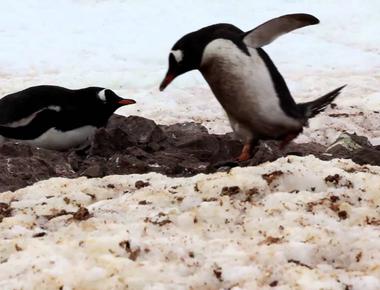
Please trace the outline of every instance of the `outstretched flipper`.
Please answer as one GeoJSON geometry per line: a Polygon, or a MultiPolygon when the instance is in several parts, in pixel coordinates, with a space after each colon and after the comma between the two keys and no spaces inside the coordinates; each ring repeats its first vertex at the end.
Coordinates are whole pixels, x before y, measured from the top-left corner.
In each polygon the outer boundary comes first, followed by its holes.
{"type": "Polygon", "coordinates": [[[272,19],[245,33],[243,39],[244,43],[248,46],[253,48],[257,48],[262,47],[270,43],[280,36],[296,29],[301,28],[305,26],[318,24],[319,20],[315,17],[309,14],[288,14],[272,19]]]}

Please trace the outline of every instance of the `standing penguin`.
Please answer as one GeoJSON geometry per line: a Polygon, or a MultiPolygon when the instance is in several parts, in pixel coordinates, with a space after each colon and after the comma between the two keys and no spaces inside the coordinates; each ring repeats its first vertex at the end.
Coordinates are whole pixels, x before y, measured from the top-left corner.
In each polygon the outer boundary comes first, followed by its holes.
{"type": "Polygon", "coordinates": [[[232,127],[237,136],[245,143],[238,160],[243,161],[250,159],[251,149],[261,139],[268,139],[283,140],[282,144],[285,145],[298,135],[308,123],[308,119],[322,111],[337,97],[344,86],[336,89],[321,97],[311,102],[296,104],[283,78],[267,54],[261,47],[270,43],[275,39],[283,34],[302,27],[319,23],[318,19],[311,15],[305,14],[290,14],[273,19],[247,32],[243,31],[231,24],[215,24],[185,35],[175,43],[169,55],[169,66],[168,71],[160,86],[161,91],[165,89],[173,79],[182,74],[191,70],[198,69],[202,74],[216,97],[226,112],[232,127]]]}
{"type": "Polygon", "coordinates": [[[6,96],[0,99],[0,136],[11,139],[21,140],[36,146],[49,149],[60,150],[65,150],[82,144],[94,133],[97,128],[105,126],[108,120],[115,110],[124,105],[135,104],[134,100],[121,98],[112,91],[108,89],[97,87],[90,87],[76,90],[72,90],[61,87],[44,85],[29,88],[6,96]]]}

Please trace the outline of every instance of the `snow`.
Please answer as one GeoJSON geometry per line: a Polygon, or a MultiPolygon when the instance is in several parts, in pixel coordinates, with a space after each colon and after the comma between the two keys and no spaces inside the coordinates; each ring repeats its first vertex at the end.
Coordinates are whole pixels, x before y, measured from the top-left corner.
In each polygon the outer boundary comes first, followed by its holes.
{"type": "MultiPolygon", "coordinates": [[[[228,173],[198,176],[186,179],[172,179],[156,174],[106,177],[102,179],[52,179],[18,191],[0,194],[0,202],[12,202],[13,214],[0,223],[0,289],[106,289],[124,289],[127,283],[131,289],[315,289],[380,289],[379,258],[379,167],[358,166],[348,161],[338,160],[323,162],[311,157],[299,158],[291,157],[253,168],[237,168],[228,173]],[[88,207],[93,217],[84,221],[73,220],[69,214],[49,220],[44,216],[57,213],[61,209],[76,211],[79,205],[88,207]],[[239,186],[242,192],[231,196],[219,194],[224,186],[239,186]],[[284,172],[269,185],[261,175],[279,170],[284,172]],[[152,185],[136,191],[133,183],[138,179],[148,180],[152,185]],[[337,185],[325,182],[324,177],[338,173],[342,178],[337,185]],[[250,201],[243,201],[251,188],[258,189],[250,201]],[[46,231],[45,236],[36,239],[31,236],[46,231]],[[156,224],[167,219],[172,222],[160,226],[156,224]],[[127,250],[122,242],[128,240],[131,248],[127,250]],[[139,249],[135,262],[130,256],[139,249]],[[338,196],[339,200],[333,203],[330,196],[338,196]],[[144,200],[151,202],[146,205],[138,203],[144,200]]],[[[96,85],[113,89],[122,96],[135,99],[138,103],[118,110],[119,114],[134,114],[152,119],[162,124],[190,121],[200,122],[212,132],[222,133],[231,131],[226,116],[199,73],[194,71],[178,78],[162,94],[157,89],[167,69],[167,56],[174,42],[184,34],[210,24],[221,22],[232,23],[246,31],[269,19],[283,14],[299,12],[311,13],[321,20],[321,24],[302,29],[281,37],[265,48],[285,78],[297,101],[308,101],[344,84],[349,84],[336,101],[337,107],[315,118],[296,141],[301,142],[315,141],[329,145],[344,130],[369,137],[374,144],[380,144],[380,41],[378,12],[380,7],[378,1],[341,0],[320,2],[280,0],[257,1],[197,0],[190,1],[68,0],[28,0],[20,1],[2,0],[0,12],[0,96],[34,85],[53,84],[74,88],[96,85]]]]}
{"type": "Polygon", "coordinates": [[[170,178],[154,173],[143,175],[110,176],[102,179],[73,179],[54,178],[14,192],[2,193],[2,202],[12,202],[12,216],[4,219],[0,226],[2,234],[0,257],[0,289],[25,289],[29,285],[39,285],[43,289],[54,289],[64,285],[66,289],[123,289],[128,285],[129,289],[361,289],[380,289],[378,265],[380,250],[378,224],[378,187],[380,183],[380,167],[358,166],[350,161],[338,160],[327,162],[311,157],[284,157],[274,162],[251,168],[236,168],[227,173],[200,175],[190,178],[170,178]],[[69,214],[48,218],[62,211],[75,212],[79,206],[87,207],[92,215],[88,220],[77,221],[69,214]],[[141,178],[150,185],[139,189],[133,184],[141,178]],[[328,181],[328,176],[339,176],[337,182],[328,181]],[[41,232],[46,234],[41,237],[32,237],[41,232]],[[276,283],[277,287],[271,287],[270,283],[276,283]]]}

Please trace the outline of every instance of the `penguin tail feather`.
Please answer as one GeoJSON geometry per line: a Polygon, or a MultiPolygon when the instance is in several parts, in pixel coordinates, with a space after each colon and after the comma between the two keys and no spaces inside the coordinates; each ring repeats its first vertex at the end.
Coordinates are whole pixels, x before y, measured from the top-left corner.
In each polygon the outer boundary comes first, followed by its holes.
{"type": "Polygon", "coordinates": [[[297,104],[302,113],[303,111],[306,118],[311,118],[315,116],[326,109],[327,106],[339,95],[341,91],[347,85],[344,85],[330,92],[315,100],[309,102],[297,104]]]}

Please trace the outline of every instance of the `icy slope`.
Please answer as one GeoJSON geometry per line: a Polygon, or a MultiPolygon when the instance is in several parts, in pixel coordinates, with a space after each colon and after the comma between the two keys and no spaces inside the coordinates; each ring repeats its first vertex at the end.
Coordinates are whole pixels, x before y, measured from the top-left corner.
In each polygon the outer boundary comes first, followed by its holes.
{"type": "Polygon", "coordinates": [[[312,157],[299,158],[291,157],[252,168],[238,168],[227,173],[172,179],[156,174],[121,176],[111,176],[101,179],[52,179],[18,191],[3,193],[0,200],[11,205],[7,216],[0,224],[1,240],[0,289],[6,289],[82,289],[125,289],[126,285],[131,289],[353,289],[380,289],[380,274],[378,264],[380,258],[378,192],[380,181],[380,168],[356,165],[348,161],[323,162],[312,157]]]}

